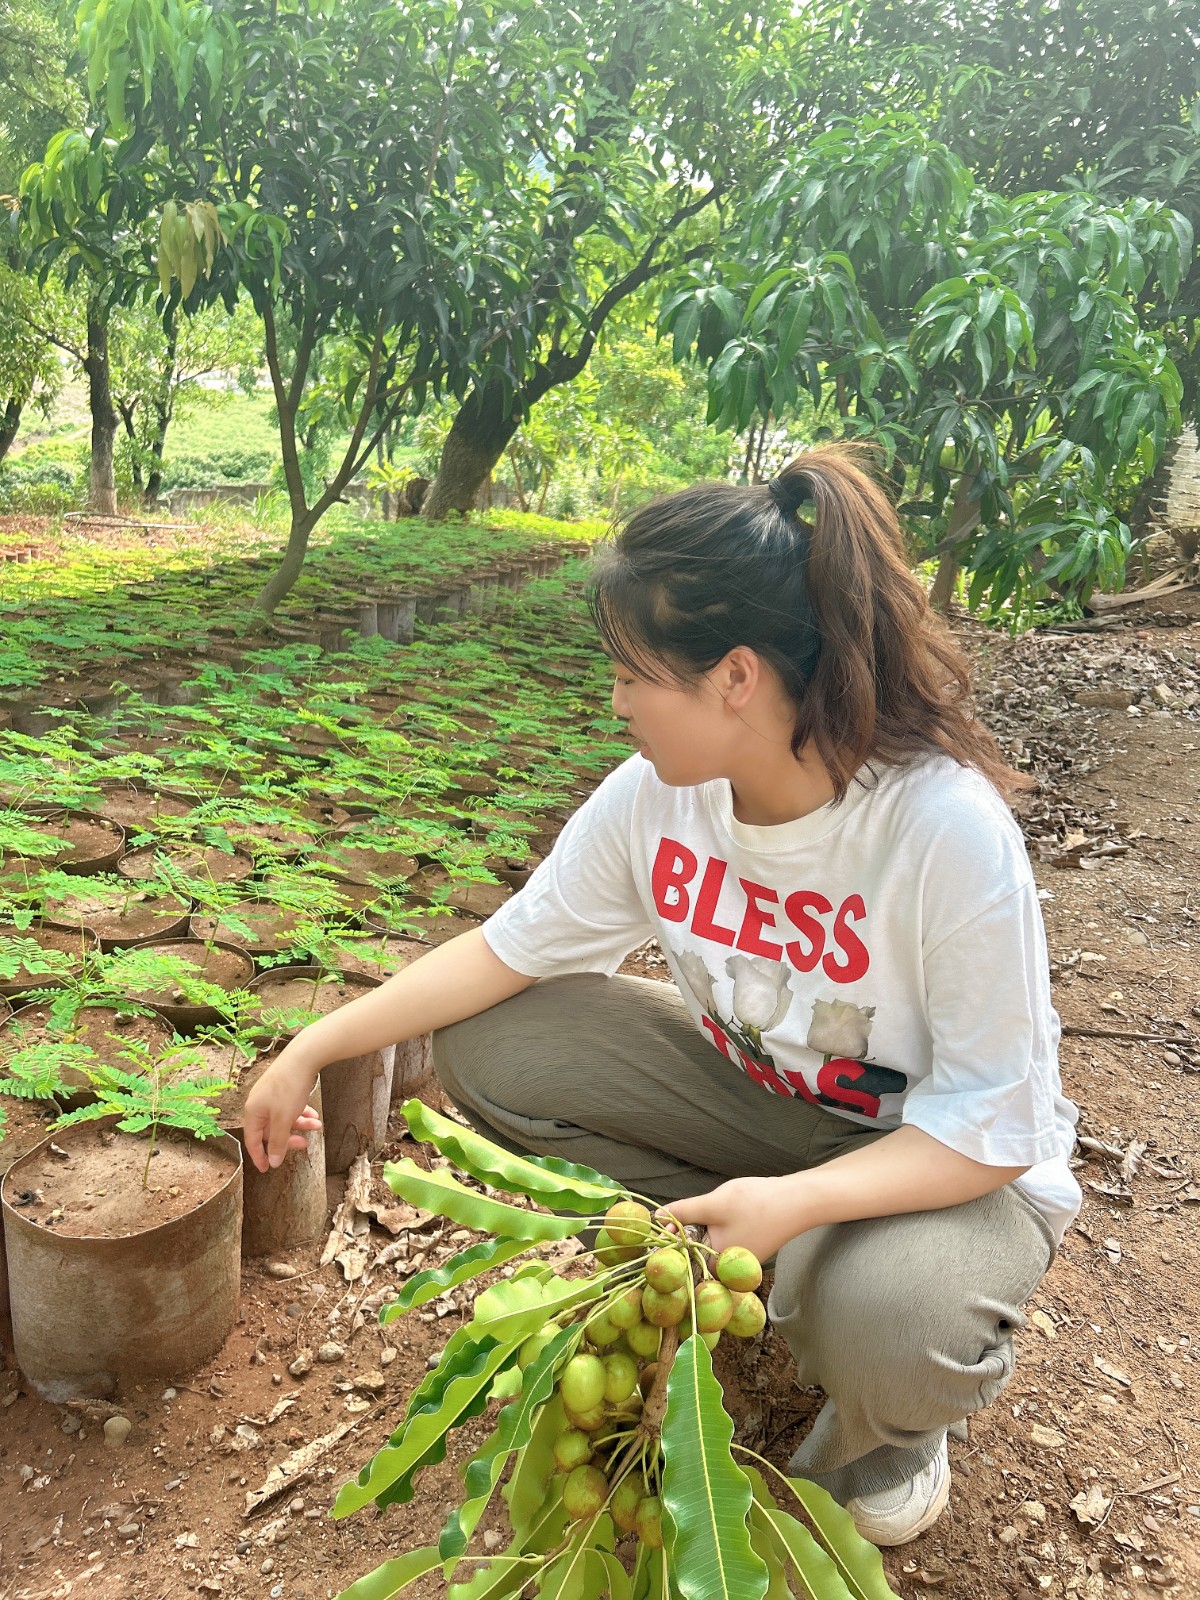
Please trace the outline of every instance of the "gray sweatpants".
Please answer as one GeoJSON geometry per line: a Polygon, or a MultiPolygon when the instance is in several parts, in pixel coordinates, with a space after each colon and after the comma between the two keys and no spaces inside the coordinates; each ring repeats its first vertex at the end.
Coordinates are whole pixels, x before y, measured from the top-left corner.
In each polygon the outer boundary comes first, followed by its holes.
{"type": "MultiPolygon", "coordinates": [[[[1012,1185],[952,1208],[821,1226],[788,1242],[779,1252],[768,1314],[792,1352],[801,1384],[819,1386],[828,1399],[791,1463],[792,1472],[818,1482],[840,1501],[894,1487],[917,1473],[936,1453],[948,1426],[995,1400],[1012,1375],[1012,1331],[1025,1323],[1020,1308],[1042,1278],[1054,1251],[1049,1226],[1012,1185]]],[[[637,1192],[664,1202],[708,1191],[730,1176],[780,1175],[816,1166],[884,1135],[797,1099],[785,1099],[751,1082],[696,1031],[674,986],[631,978],[580,975],[543,981],[502,1004],[433,1035],[434,1062],[445,1091],[481,1132],[507,1147],[595,1166],[637,1192]]]]}

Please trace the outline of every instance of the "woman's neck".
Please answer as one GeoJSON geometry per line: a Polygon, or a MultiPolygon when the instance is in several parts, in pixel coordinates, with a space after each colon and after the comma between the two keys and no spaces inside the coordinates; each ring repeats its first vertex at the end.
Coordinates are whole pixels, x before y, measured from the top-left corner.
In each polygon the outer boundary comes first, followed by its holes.
{"type": "Polygon", "coordinates": [[[730,774],[733,797],[733,815],[737,821],[750,826],[774,826],[797,820],[830,803],[836,794],[827,768],[810,744],[795,757],[789,749],[771,749],[745,770],[730,774]]]}

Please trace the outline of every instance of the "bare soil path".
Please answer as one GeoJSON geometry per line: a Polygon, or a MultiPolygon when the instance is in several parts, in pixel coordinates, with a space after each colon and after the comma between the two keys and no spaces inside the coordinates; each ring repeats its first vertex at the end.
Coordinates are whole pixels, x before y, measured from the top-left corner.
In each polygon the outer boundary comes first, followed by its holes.
{"type": "MultiPolygon", "coordinates": [[[[1068,1600],[1193,1600],[1200,1595],[1200,1208],[1200,610],[1200,597],[1189,591],[1148,620],[1127,612],[1112,630],[1006,638],[971,633],[983,671],[979,709],[1043,786],[1021,809],[1044,898],[1057,1001],[1064,1021],[1063,1078],[1081,1108],[1083,1214],[1030,1307],[1012,1385],[951,1447],[954,1481],[949,1512],[923,1539],[885,1557],[890,1580],[904,1600],[1068,1600]]],[[[462,1300],[450,1297],[381,1330],[372,1303],[380,1288],[462,1243],[392,1202],[371,1238],[377,1255],[394,1242],[397,1259],[349,1285],[314,1245],[246,1268],[241,1323],[216,1362],[180,1382],[143,1385],[120,1398],[134,1430],[119,1451],[103,1444],[103,1412],[50,1407],[29,1394],[16,1371],[0,1372],[0,1600],[160,1600],[195,1595],[323,1600],[390,1555],[434,1537],[455,1490],[452,1462],[426,1471],[413,1504],[335,1524],[326,1516],[337,1488],[382,1441],[409,1392],[461,1317],[462,1300]],[[245,1499],[291,1451],[328,1438],[295,1488],[247,1519],[245,1499]]],[[[745,1436],[783,1463],[819,1400],[790,1384],[779,1341],[769,1335],[724,1375],[745,1436]]],[[[461,1461],[485,1431],[482,1418],[460,1434],[452,1457],[461,1461]]],[[[661,972],[649,951],[637,969],[661,972]]]]}

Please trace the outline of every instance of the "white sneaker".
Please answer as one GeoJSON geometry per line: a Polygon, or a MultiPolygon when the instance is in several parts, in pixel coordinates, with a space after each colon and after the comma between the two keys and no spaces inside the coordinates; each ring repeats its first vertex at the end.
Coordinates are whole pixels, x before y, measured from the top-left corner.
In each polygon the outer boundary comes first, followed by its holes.
{"type": "Polygon", "coordinates": [[[940,1448],[929,1464],[913,1478],[891,1489],[851,1499],[845,1506],[862,1536],[876,1546],[895,1546],[909,1542],[924,1532],[937,1520],[948,1502],[950,1483],[947,1443],[944,1437],[940,1448]]]}

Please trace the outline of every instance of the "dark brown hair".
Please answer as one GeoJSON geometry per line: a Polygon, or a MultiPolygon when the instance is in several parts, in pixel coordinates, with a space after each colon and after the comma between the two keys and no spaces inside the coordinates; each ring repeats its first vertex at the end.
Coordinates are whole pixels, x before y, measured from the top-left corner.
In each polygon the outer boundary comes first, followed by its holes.
{"type": "Polygon", "coordinates": [[[900,765],[936,750],[978,770],[1004,793],[1026,788],[1030,782],[1005,764],[993,738],[971,714],[967,660],[929,607],[925,592],[908,567],[900,525],[890,499],[863,464],[864,448],[830,444],[799,455],[768,485],[703,484],[661,498],[635,511],[600,554],[589,589],[589,607],[610,655],[644,677],[686,684],[714,666],[736,645],[749,646],[777,672],[797,711],[791,746],[797,754],[810,740],[828,770],[840,800],[864,762],[900,765]]]}

